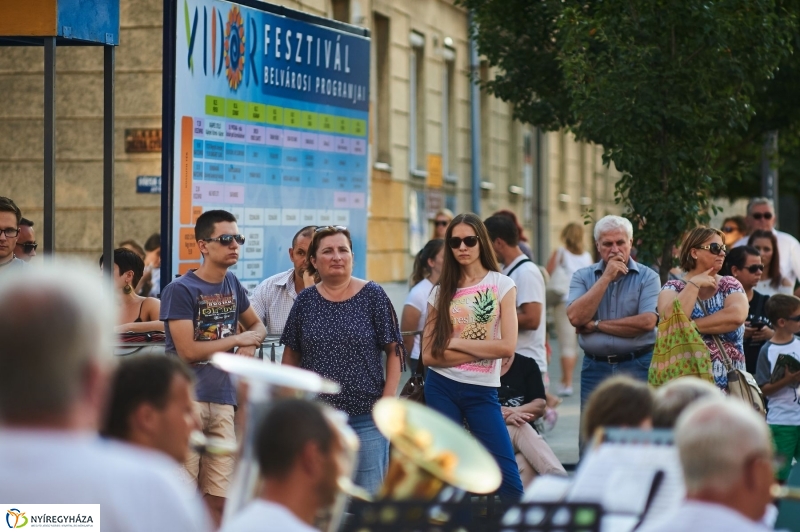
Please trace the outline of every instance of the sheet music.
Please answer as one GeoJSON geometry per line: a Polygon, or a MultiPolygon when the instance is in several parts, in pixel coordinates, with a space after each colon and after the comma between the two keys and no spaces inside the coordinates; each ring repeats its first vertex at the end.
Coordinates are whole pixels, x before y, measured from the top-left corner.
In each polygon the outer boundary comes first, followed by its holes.
{"type": "Polygon", "coordinates": [[[567,497],[567,501],[599,502],[608,513],[640,516],[644,510],[656,473],[660,470],[664,472],[664,477],[647,513],[648,520],[668,513],[679,505],[685,494],[681,468],[676,447],[671,446],[617,443],[605,443],[585,457],[576,475],[574,484],[567,497]]]}
{"type": "Polygon", "coordinates": [[[561,502],[572,484],[572,478],[552,475],[543,475],[535,478],[525,490],[522,502],[561,502]]]}

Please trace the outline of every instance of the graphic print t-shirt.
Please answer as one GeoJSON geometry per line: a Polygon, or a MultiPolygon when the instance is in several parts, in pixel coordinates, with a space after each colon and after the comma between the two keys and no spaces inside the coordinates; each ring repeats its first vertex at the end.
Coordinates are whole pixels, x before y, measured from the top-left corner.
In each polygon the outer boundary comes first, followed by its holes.
{"type": "MultiPolygon", "coordinates": [[[[453,326],[453,338],[461,338],[479,340],[493,340],[501,338],[500,325],[500,303],[509,290],[515,287],[514,281],[498,272],[490,271],[482,281],[476,285],[458,289],[450,303],[450,315],[453,326]]],[[[500,387],[500,359],[493,360],[481,360],[450,368],[440,368],[430,367],[429,369],[455,381],[474,385],[500,387]]],[[[429,296],[428,302],[436,308],[440,286],[436,286],[429,296]]]]}
{"type": "MultiPolygon", "coordinates": [[[[168,353],[177,353],[170,330],[169,320],[193,320],[193,340],[198,341],[212,341],[236,334],[239,315],[248,309],[250,304],[245,290],[233,273],[227,272],[221,284],[209,283],[201,279],[193,271],[168,284],[162,293],[160,319],[165,322],[165,348],[168,353]]],[[[197,379],[196,391],[197,401],[221,404],[236,405],[236,392],[229,375],[211,364],[199,363],[192,365],[197,379]]]]}
{"type": "MultiPolygon", "coordinates": [[[[771,425],[779,425],[800,426],[800,401],[797,386],[789,385],[782,388],[770,395],[766,396],[768,409],[767,418],[767,423],[771,425]]],[[[769,382],[779,355],[784,354],[800,360],[800,339],[795,337],[789,344],[776,344],[768,340],[760,351],[755,378],[760,387],[769,382]]]]}

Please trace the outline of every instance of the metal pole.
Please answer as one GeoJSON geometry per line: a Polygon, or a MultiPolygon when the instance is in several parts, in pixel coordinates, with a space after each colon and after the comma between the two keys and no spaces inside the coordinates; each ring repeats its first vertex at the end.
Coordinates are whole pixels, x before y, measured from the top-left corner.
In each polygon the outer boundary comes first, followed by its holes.
{"type": "Polygon", "coordinates": [[[114,222],[114,127],[115,47],[107,44],[104,48],[104,111],[103,140],[104,144],[103,181],[103,256],[104,272],[108,278],[113,278],[114,222]]]}
{"type": "Polygon", "coordinates": [[[470,39],[469,43],[470,51],[471,83],[470,93],[471,97],[471,143],[472,157],[471,180],[471,194],[472,210],[475,214],[480,215],[481,199],[480,185],[481,153],[480,94],[480,88],[478,84],[479,76],[479,64],[477,44],[474,32],[474,21],[472,12],[469,14],[469,25],[470,39]]]}
{"type": "Polygon", "coordinates": [[[52,261],[55,250],[55,140],[55,98],[56,76],[56,37],[46,37],[44,41],[44,170],[43,239],[44,261],[52,261]]]}
{"type": "Polygon", "coordinates": [[[778,154],[778,130],[773,130],[765,133],[764,142],[762,148],[761,175],[761,188],[762,196],[770,199],[773,201],[776,220],[779,214],[778,195],[778,170],[776,166],[778,154]]]}

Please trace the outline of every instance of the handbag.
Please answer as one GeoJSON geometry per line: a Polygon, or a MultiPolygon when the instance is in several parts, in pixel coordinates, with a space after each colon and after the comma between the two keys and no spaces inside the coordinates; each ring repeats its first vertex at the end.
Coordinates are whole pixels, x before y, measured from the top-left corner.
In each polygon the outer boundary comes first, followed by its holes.
{"type": "Polygon", "coordinates": [[[571,278],[563,264],[563,248],[559,255],[559,262],[552,274],[546,291],[546,304],[549,306],[556,306],[563,301],[564,296],[568,294],[571,278]]]}
{"type": "Polygon", "coordinates": [[[648,382],[652,387],[657,387],[677,378],[687,376],[694,376],[714,384],[709,350],[693,323],[683,310],[680,301],[676,298],[673,304],[673,311],[670,317],[660,322],[657,331],[657,336],[648,375],[648,382]]]}
{"type": "Polygon", "coordinates": [[[425,404],[424,389],[424,366],[421,355],[420,357],[415,372],[410,377],[403,387],[400,394],[400,398],[409,400],[423,404],[425,404]]]}
{"type": "MultiPolygon", "coordinates": [[[[766,403],[763,395],[754,377],[747,371],[733,368],[732,361],[728,355],[721,340],[717,334],[712,336],[720,352],[727,375],[728,381],[728,392],[731,397],[735,397],[750,405],[760,414],[766,418],[766,403]]],[[[705,301],[699,300],[704,314],[708,316],[705,301]]]]}

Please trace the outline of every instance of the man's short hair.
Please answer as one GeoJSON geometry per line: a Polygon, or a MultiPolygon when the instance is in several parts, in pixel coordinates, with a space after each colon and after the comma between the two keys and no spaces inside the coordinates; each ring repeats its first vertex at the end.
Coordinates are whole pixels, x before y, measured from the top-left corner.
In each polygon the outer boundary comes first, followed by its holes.
{"type": "Polygon", "coordinates": [[[308,238],[313,238],[314,231],[317,229],[317,226],[308,226],[304,227],[297,232],[294,236],[292,240],[292,248],[296,247],[297,239],[302,236],[308,238]]]}
{"type": "Polygon", "coordinates": [[[663,428],[672,429],[681,413],[691,404],[702,398],[723,398],[724,395],[719,388],[709,382],[698,378],[688,376],[675,379],[660,387],[655,393],[652,423],[654,428],[663,428]]]}
{"type": "Polygon", "coordinates": [[[200,241],[211,237],[214,231],[215,224],[222,222],[227,222],[236,223],[236,217],[230,212],[223,210],[211,210],[203,213],[198,217],[195,226],[195,240],[200,241]]]}
{"type": "Polygon", "coordinates": [[[24,217],[21,217],[18,224],[20,226],[34,227],[34,222],[24,217]]]}
{"type": "Polygon", "coordinates": [[[629,239],[633,239],[633,228],[631,223],[628,219],[614,215],[607,215],[598,221],[595,226],[593,235],[595,242],[599,242],[601,236],[607,232],[619,230],[623,230],[629,239]]]}
{"type": "Polygon", "coordinates": [[[773,201],[769,198],[765,197],[754,197],[749,200],[747,206],[747,210],[746,210],[748,217],[751,213],[753,208],[760,205],[767,205],[771,208],[769,209],[774,212],[774,205],[773,201]]]}
{"type": "Polygon", "coordinates": [[[508,246],[518,246],[520,238],[519,235],[519,230],[514,222],[508,216],[500,215],[493,215],[485,220],[484,224],[492,241],[498,238],[505,242],[508,246]]]}
{"type": "Polygon", "coordinates": [[[0,308],[14,310],[5,314],[0,322],[0,375],[4,376],[0,390],[0,418],[14,422],[24,422],[41,417],[65,414],[79,398],[86,382],[87,367],[92,363],[113,364],[113,328],[116,323],[116,306],[111,295],[111,288],[95,270],[63,260],[56,265],[45,264],[38,268],[21,268],[0,276],[0,308]]]}
{"type": "Polygon", "coordinates": [[[0,212],[10,212],[14,214],[16,218],[17,224],[18,226],[22,218],[21,211],[14,201],[6,197],[0,196],[0,212]]]}
{"type": "Polygon", "coordinates": [[[772,324],[776,324],[778,319],[787,319],[800,309],[800,299],[793,295],[783,294],[775,294],[768,299],[765,309],[767,316],[772,324]]]}
{"type": "Polygon", "coordinates": [[[735,399],[723,398],[701,400],[689,406],[678,419],[675,429],[675,442],[679,452],[687,492],[691,494],[704,489],[712,489],[725,493],[739,478],[746,461],[758,453],[770,458],[772,450],[770,431],[765,421],[748,405],[735,399]]]}
{"type": "Polygon", "coordinates": [[[310,401],[298,399],[283,399],[277,401],[270,407],[257,430],[256,453],[262,477],[283,479],[294,467],[299,456],[308,442],[315,442],[323,453],[330,452],[335,436],[334,429],[324,415],[320,406],[310,401]]]}
{"type": "Polygon", "coordinates": [[[159,233],[154,233],[145,241],[144,248],[146,252],[151,252],[161,248],[161,238],[159,233]]]}
{"type": "Polygon", "coordinates": [[[111,382],[111,395],[101,432],[103,436],[124,440],[130,436],[130,416],[142,404],[149,403],[159,410],[165,408],[169,399],[171,385],[175,376],[183,377],[190,383],[194,382],[194,376],[187,364],[175,356],[154,355],[132,356],[122,361],[116,370],[111,382]]]}

